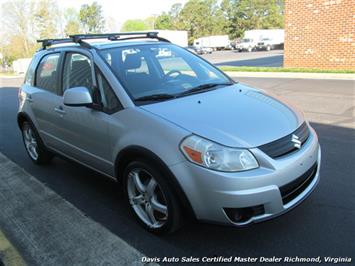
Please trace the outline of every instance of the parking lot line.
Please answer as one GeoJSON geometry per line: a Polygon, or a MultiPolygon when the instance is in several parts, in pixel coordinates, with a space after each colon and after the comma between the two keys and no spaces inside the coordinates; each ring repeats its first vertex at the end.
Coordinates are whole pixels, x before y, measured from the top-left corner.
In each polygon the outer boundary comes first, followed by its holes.
{"type": "Polygon", "coordinates": [[[19,254],[17,250],[6,237],[4,233],[0,230],[0,265],[13,266],[22,266],[26,265],[20,254],[19,254]]]}

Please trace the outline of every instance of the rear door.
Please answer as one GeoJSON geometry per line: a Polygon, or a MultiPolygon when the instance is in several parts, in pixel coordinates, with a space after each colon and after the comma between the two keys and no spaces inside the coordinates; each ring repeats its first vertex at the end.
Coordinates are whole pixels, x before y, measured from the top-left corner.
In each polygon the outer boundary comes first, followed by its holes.
{"type": "Polygon", "coordinates": [[[60,143],[57,134],[57,126],[61,119],[61,118],[56,111],[57,106],[59,106],[62,101],[59,88],[59,74],[62,55],[60,52],[54,52],[45,55],[41,58],[36,70],[32,89],[30,91],[27,97],[28,101],[30,102],[31,108],[38,126],[38,130],[44,142],[50,147],[57,147],[60,143]]]}

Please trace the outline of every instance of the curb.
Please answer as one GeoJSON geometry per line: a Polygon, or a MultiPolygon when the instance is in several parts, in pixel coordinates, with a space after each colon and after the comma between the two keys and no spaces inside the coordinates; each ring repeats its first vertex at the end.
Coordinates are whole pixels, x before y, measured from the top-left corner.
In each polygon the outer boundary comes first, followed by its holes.
{"type": "Polygon", "coordinates": [[[236,78],[239,77],[244,77],[267,78],[285,78],[308,79],[318,79],[339,80],[354,80],[355,82],[355,74],[347,74],[325,73],[306,73],[284,72],[245,72],[229,71],[225,71],[225,72],[228,76],[236,78]]]}
{"type": "MultiPolygon", "coordinates": [[[[0,227],[7,235],[20,252],[24,261],[30,265],[137,265],[148,265],[142,261],[143,254],[98,223],[89,218],[71,204],[51,190],[10,160],[0,152],[0,227]]],[[[158,265],[150,263],[149,265],[158,265]]]]}

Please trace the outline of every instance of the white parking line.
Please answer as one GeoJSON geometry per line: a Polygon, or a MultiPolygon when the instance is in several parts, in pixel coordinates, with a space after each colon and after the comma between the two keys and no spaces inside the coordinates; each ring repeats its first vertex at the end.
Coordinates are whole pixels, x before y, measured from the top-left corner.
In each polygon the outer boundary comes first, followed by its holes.
{"type": "Polygon", "coordinates": [[[6,237],[0,229],[0,265],[13,266],[24,266],[26,265],[21,256],[18,252],[17,250],[6,237]]]}

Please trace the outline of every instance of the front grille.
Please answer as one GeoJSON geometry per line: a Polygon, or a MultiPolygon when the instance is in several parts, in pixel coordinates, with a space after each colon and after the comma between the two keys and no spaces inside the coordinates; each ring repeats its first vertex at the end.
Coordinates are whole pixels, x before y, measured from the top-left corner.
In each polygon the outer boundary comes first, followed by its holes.
{"type": "Polygon", "coordinates": [[[277,158],[285,155],[294,151],[298,149],[295,145],[295,142],[292,141],[293,135],[297,136],[298,139],[301,143],[301,145],[306,142],[309,136],[309,130],[308,126],[306,122],[304,122],[300,127],[290,134],[284,137],[272,142],[263,145],[258,147],[261,150],[269,156],[273,158],[277,158]]]}
{"type": "Polygon", "coordinates": [[[316,174],[317,170],[317,163],[315,163],[311,168],[302,175],[296,179],[289,183],[279,188],[282,196],[283,204],[286,204],[291,201],[303,192],[309,185],[313,180],[316,174]]]}

